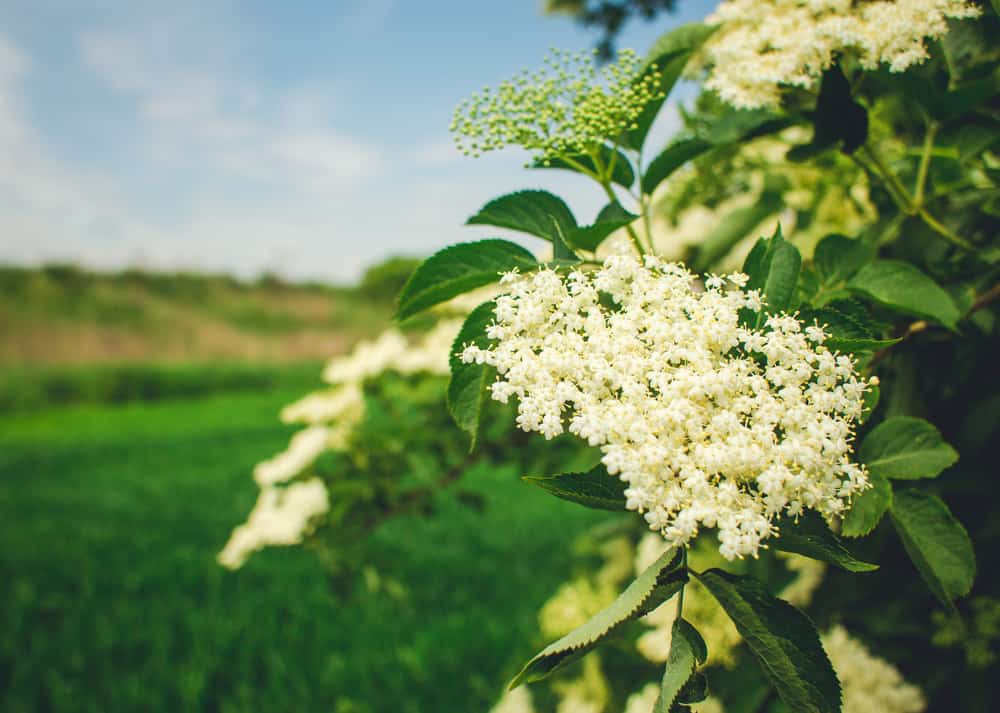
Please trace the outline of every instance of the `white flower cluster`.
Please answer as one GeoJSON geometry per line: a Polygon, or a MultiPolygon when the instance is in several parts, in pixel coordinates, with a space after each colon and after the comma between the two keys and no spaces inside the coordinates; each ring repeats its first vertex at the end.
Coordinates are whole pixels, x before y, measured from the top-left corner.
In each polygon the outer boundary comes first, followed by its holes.
{"type": "Polygon", "coordinates": [[[233,569],[240,567],[251,553],[266,546],[299,544],[313,519],[327,511],[329,506],[326,488],[319,479],[294,483],[284,488],[263,488],[246,523],[235,529],[225,547],[219,555],[218,560],[223,566],[233,569]]]}
{"type": "Polygon", "coordinates": [[[897,668],[889,662],[871,654],[863,644],[851,637],[843,627],[835,626],[822,637],[822,642],[841,683],[843,692],[843,713],[920,713],[926,709],[926,703],[921,691],[918,687],[905,681],[897,668]]]}
{"type": "Polygon", "coordinates": [[[827,336],[819,325],[803,326],[794,315],[769,316],[760,330],[740,325],[741,310],[761,311],[761,294],[745,289],[746,275],[710,276],[701,284],[682,266],[647,257],[644,264],[630,256],[610,256],[601,269],[590,274],[574,270],[565,280],[554,270],[505,275],[502,282],[509,291],[496,299],[496,319],[487,334],[498,342],[488,350],[468,345],[460,355],[464,362],[488,363],[498,369],[499,379],[491,386],[494,400],[519,399],[518,426],[551,438],[567,430],[601,448],[606,469],[626,482],[627,508],[644,513],[650,528],[661,533],[671,546],[687,545],[703,526],[718,528],[721,555],[730,559],[756,554],[763,540],[775,533],[774,519],[785,512],[794,517],[810,507],[830,519],[844,511],[853,495],[869,485],[864,469],[850,461],[853,424],[860,416],[866,387],[848,356],[834,354],[821,344],[827,336]],[[602,294],[613,302],[613,309],[602,304],[602,294]]]}
{"type": "Polygon", "coordinates": [[[947,20],[979,16],[980,9],[967,0],[724,0],[706,21],[721,25],[704,47],[705,60],[712,67],[705,86],[718,92],[725,101],[738,108],[756,108],[779,105],[781,85],[811,88],[839,54],[847,52],[856,57],[863,68],[872,70],[885,63],[892,72],[901,72],[928,59],[925,38],[939,38],[948,32],[947,20]]]}
{"type": "Polygon", "coordinates": [[[228,568],[239,568],[251,553],[265,546],[299,544],[312,520],[328,510],[328,495],[322,481],[316,478],[279,487],[307,471],[324,451],[347,449],[351,433],[364,414],[363,381],[387,370],[409,373],[425,372],[439,374],[448,374],[448,354],[463,321],[450,319],[440,322],[417,342],[412,344],[397,329],[389,329],[372,342],[362,342],[348,355],[333,359],[326,367],[322,378],[334,387],[313,393],[282,409],[281,418],[285,423],[305,423],[307,427],[293,435],[286,450],[258,464],[254,470],[254,478],[261,490],[257,503],[246,523],[237,527],[217,560],[228,568]]]}

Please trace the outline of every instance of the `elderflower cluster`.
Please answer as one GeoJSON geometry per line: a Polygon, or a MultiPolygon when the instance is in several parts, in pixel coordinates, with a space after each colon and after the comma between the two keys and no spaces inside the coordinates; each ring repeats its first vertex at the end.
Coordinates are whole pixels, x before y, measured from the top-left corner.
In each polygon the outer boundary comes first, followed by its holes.
{"type": "Polygon", "coordinates": [[[324,451],[347,449],[354,428],[364,415],[363,381],[388,370],[406,374],[421,372],[448,374],[448,356],[453,341],[461,326],[461,319],[445,319],[413,344],[399,330],[389,329],[372,342],[361,342],[350,354],[333,359],[326,367],[322,377],[333,387],[312,393],[282,409],[281,418],[284,423],[304,423],[307,427],[293,435],[286,450],[257,464],[253,474],[260,491],[257,503],[246,522],[235,529],[218,559],[221,565],[234,569],[240,567],[253,552],[266,546],[299,544],[314,519],[328,510],[328,496],[323,482],[316,478],[284,484],[305,474],[324,451]]]}
{"type": "Polygon", "coordinates": [[[299,544],[316,517],[326,513],[329,507],[327,490],[319,479],[294,483],[284,488],[263,488],[246,523],[235,529],[225,547],[218,556],[219,563],[231,569],[239,568],[252,553],[266,546],[299,544]]]}
{"type": "Polygon", "coordinates": [[[926,703],[921,691],[918,687],[905,681],[898,669],[889,662],[871,654],[863,644],[851,637],[843,627],[835,626],[822,637],[822,643],[841,682],[843,693],[843,713],[868,713],[875,711],[882,713],[920,713],[926,709],[926,703]]]}
{"type": "Polygon", "coordinates": [[[704,47],[704,58],[711,68],[705,86],[718,92],[722,99],[738,108],[774,107],[780,104],[780,86],[813,87],[838,55],[846,53],[855,57],[864,69],[873,70],[883,63],[893,72],[901,72],[928,59],[926,39],[937,39],[948,32],[947,20],[977,17],[981,10],[968,0],[724,0],[706,21],[721,25],[704,47]]]}
{"type": "Polygon", "coordinates": [[[647,257],[644,263],[630,256],[611,256],[596,273],[573,272],[565,279],[552,269],[501,278],[508,291],[496,299],[495,321],[486,332],[497,343],[487,350],[469,344],[461,353],[462,361],[493,365],[500,375],[491,388],[494,400],[519,399],[517,425],[551,439],[567,430],[601,448],[606,469],[626,482],[627,508],[644,513],[647,524],[672,546],[687,545],[703,527],[717,528],[721,554],[728,560],[756,555],[763,540],[776,533],[775,519],[784,513],[795,517],[809,507],[830,519],[844,511],[854,494],[869,486],[865,470],[850,460],[853,425],[860,416],[867,384],[857,376],[852,360],[822,346],[826,336],[820,325],[804,325],[793,315],[772,315],[758,329],[741,325],[740,313],[759,313],[763,307],[760,293],[745,289],[746,275],[709,276],[701,286],[683,266],[647,257]]]}
{"type": "Polygon", "coordinates": [[[513,145],[521,146],[534,154],[538,160],[547,161],[558,157],[589,153],[608,140],[613,140],[632,128],[648,102],[663,96],[659,89],[660,77],[658,70],[643,73],[644,67],[634,51],[621,50],[617,61],[599,71],[595,68],[592,53],[575,53],[553,50],[541,70],[534,72],[525,71],[493,89],[487,88],[458,104],[450,128],[460,151],[472,157],[513,145]]]}

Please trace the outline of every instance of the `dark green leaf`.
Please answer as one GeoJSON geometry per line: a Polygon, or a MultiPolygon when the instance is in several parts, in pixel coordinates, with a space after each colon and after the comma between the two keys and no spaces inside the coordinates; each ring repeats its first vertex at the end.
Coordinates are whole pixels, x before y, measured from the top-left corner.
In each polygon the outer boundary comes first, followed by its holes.
{"type": "Polygon", "coordinates": [[[870,432],[862,442],[858,452],[859,459],[868,466],[870,472],[892,479],[918,479],[935,477],[958,460],[958,453],[944,441],[938,430],[930,423],[920,418],[908,417],[895,417],[886,420],[870,432]]]}
{"type": "Polygon", "coordinates": [[[460,428],[470,434],[472,440],[470,448],[474,448],[478,433],[481,415],[487,396],[487,388],[494,372],[493,368],[485,364],[463,363],[458,356],[466,345],[475,345],[485,349],[492,343],[486,335],[486,327],[494,321],[495,302],[490,301],[480,305],[469,314],[453,344],[449,360],[451,375],[447,392],[447,407],[453,419],[460,428]]]}
{"type": "Polygon", "coordinates": [[[699,672],[695,672],[678,694],[677,698],[678,704],[692,704],[702,702],[707,698],[709,693],[707,679],[703,673],[699,672]]]}
{"type": "Polygon", "coordinates": [[[593,225],[576,228],[568,234],[567,241],[575,248],[592,251],[596,249],[602,241],[614,232],[637,220],[639,216],[629,213],[616,201],[609,204],[602,209],[593,225]]]}
{"type": "MultiPolygon", "coordinates": [[[[626,154],[602,145],[600,152],[601,165],[605,168],[611,165],[612,158],[614,158],[610,180],[626,188],[631,188],[635,181],[635,173],[626,154]]],[[[569,161],[562,158],[554,158],[544,161],[537,161],[530,166],[534,168],[545,168],[562,169],[580,172],[579,165],[590,172],[600,175],[601,171],[591,155],[581,154],[568,157],[569,161]]]]}
{"type": "Polygon", "coordinates": [[[878,524],[892,503],[893,495],[892,487],[889,481],[876,473],[870,473],[869,478],[872,486],[855,497],[850,510],[844,518],[841,527],[841,533],[847,537],[860,537],[868,535],[878,524]]]}
{"type": "Polygon", "coordinates": [[[488,203],[475,215],[468,219],[467,224],[490,225],[520,231],[555,242],[560,230],[564,234],[570,233],[577,225],[573,214],[562,199],[544,190],[525,190],[502,196],[488,203]]]}
{"type": "Polygon", "coordinates": [[[902,339],[878,339],[848,338],[831,337],[824,342],[824,345],[832,351],[850,354],[862,352],[874,352],[894,345],[900,342],[902,339]]]}
{"type": "MultiPolygon", "coordinates": [[[[749,277],[747,288],[761,291],[767,313],[778,313],[790,308],[801,265],[801,256],[796,247],[784,240],[779,227],[771,238],[761,238],[754,247],[744,263],[743,270],[749,277]]],[[[763,322],[763,315],[758,315],[758,322],[763,322]]]]}
{"type": "Polygon", "coordinates": [[[823,282],[828,285],[841,283],[847,280],[865,264],[875,257],[875,249],[873,244],[857,239],[852,239],[842,235],[832,234],[822,239],[816,247],[813,258],[813,262],[823,282]]]}
{"type": "Polygon", "coordinates": [[[877,384],[869,384],[863,396],[862,413],[858,424],[866,423],[877,406],[880,400],[880,386],[877,384]]]}
{"type": "Polygon", "coordinates": [[[603,465],[598,465],[589,471],[582,473],[567,473],[551,476],[523,476],[525,481],[538,486],[557,497],[593,508],[616,511],[626,511],[625,482],[609,474],[603,465]]]}
{"type": "Polygon", "coordinates": [[[814,512],[810,512],[800,516],[797,523],[788,517],[779,522],[779,536],[770,540],[772,548],[782,551],[795,553],[832,564],[850,572],[866,572],[878,569],[878,565],[858,560],[843,544],[824,522],[821,516],[814,512]]]}
{"type": "Polygon", "coordinates": [[[713,148],[713,144],[703,139],[697,138],[683,138],[670,144],[650,163],[641,179],[641,188],[643,193],[651,195],[658,185],[690,160],[713,148]]]}
{"type": "Polygon", "coordinates": [[[841,709],[841,693],[838,679],[822,646],[815,628],[807,617],[791,605],[771,595],[761,583],[749,577],[735,575],[713,568],[697,576],[723,607],[784,702],[794,710],[803,713],[838,713],[841,709]]]}
{"type": "Polygon", "coordinates": [[[679,696],[695,674],[698,663],[703,663],[707,657],[707,650],[703,638],[689,623],[682,619],[678,619],[673,624],[671,638],[671,646],[661,683],[660,692],[653,709],[653,713],[669,713],[675,702],[691,703],[696,701],[689,700],[679,701],[679,696]]]}
{"type": "Polygon", "coordinates": [[[915,489],[905,489],[895,493],[890,510],[892,520],[907,552],[927,585],[945,606],[953,608],[953,600],[968,593],[974,580],[976,567],[972,544],[965,529],[954,517],[944,502],[935,496],[915,489]]]}
{"type": "Polygon", "coordinates": [[[868,133],[868,116],[866,110],[852,98],[850,84],[839,66],[835,64],[824,72],[813,118],[814,128],[813,146],[822,147],[839,144],[844,154],[850,154],[865,143],[868,133]]]}
{"type": "Polygon", "coordinates": [[[662,555],[656,562],[639,575],[613,603],[601,611],[580,627],[547,647],[530,660],[510,684],[510,688],[541,679],[586,653],[625,624],[650,612],[675,594],[687,580],[688,575],[679,551],[671,550],[662,555]]]}
{"type": "Polygon", "coordinates": [[[515,269],[528,270],[536,268],[538,264],[533,255],[521,246],[508,241],[493,239],[454,245],[440,251],[423,262],[412,275],[400,294],[396,318],[404,319],[473,289],[498,281],[502,273],[515,269]]]}
{"type": "Polygon", "coordinates": [[[847,283],[848,289],[890,309],[939,322],[950,328],[954,328],[960,316],[959,310],[948,293],[929,277],[909,263],[892,260],[877,260],[864,266],[847,283]]]}
{"type": "Polygon", "coordinates": [[[641,149],[652,125],[664,102],[679,78],[690,57],[717,28],[713,26],[700,23],[689,23],[672,29],[657,39],[645,58],[643,69],[635,83],[642,83],[655,66],[660,72],[660,80],[657,86],[661,98],[648,103],[636,121],[636,126],[625,134],[624,143],[629,147],[637,151],[641,149]]]}

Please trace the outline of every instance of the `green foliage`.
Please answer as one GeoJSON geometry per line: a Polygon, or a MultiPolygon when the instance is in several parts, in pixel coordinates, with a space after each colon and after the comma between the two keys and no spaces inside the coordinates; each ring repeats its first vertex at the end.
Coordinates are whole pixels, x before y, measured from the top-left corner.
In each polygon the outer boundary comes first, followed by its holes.
{"type": "Polygon", "coordinates": [[[384,301],[393,301],[421,262],[418,258],[398,256],[394,256],[384,260],[366,269],[358,286],[359,293],[370,299],[384,301]]]}
{"type": "Polygon", "coordinates": [[[779,551],[792,552],[832,564],[850,572],[868,572],[878,569],[878,565],[862,561],[856,558],[830,530],[822,518],[816,512],[808,512],[794,521],[788,518],[779,524],[780,532],[779,536],[772,540],[772,546],[779,551]]]}
{"type": "Polygon", "coordinates": [[[891,484],[888,480],[876,472],[871,472],[869,476],[871,487],[856,497],[850,510],[844,518],[841,529],[843,535],[849,537],[861,537],[867,535],[873,531],[891,505],[893,497],[893,492],[891,484]]]}
{"type": "Polygon", "coordinates": [[[630,584],[615,601],[592,618],[585,624],[544,649],[530,660],[510,684],[510,688],[544,678],[592,649],[604,640],[611,636],[625,624],[650,612],[675,594],[687,580],[687,571],[683,565],[680,552],[671,550],[662,555],[630,584]]]}
{"type": "Polygon", "coordinates": [[[793,710],[814,713],[838,712],[841,708],[841,692],[838,680],[819,640],[817,632],[807,617],[789,604],[772,596],[763,585],[751,578],[713,569],[700,574],[698,578],[719,602],[732,620],[783,701],[793,710]]]}
{"type": "Polygon", "coordinates": [[[581,473],[564,473],[552,476],[523,476],[524,480],[541,488],[556,497],[592,508],[615,511],[624,511],[626,503],[624,492],[626,486],[624,482],[610,475],[603,465],[599,465],[589,471],[581,473]]]}
{"type": "Polygon", "coordinates": [[[895,417],[882,422],[864,438],[858,452],[859,459],[868,466],[869,471],[885,478],[910,480],[935,477],[958,460],[958,453],[944,441],[938,430],[931,424],[923,419],[908,417],[895,417]]]}
{"type": "Polygon", "coordinates": [[[499,280],[501,273],[517,269],[534,269],[538,263],[529,251],[511,242],[493,239],[461,244],[445,248],[423,262],[407,283],[399,297],[397,319],[404,319],[473,289],[487,285],[499,280]]]}
{"type": "MultiPolygon", "coordinates": [[[[760,238],[743,263],[743,272],[750,276],[746,288],[760,290],[765,303],[765,311],[771,314],[782,312],[790,309],[801,265],[801,256],[798,250],[784,239],[779,228],[771,238],[760,238]]],[[[765,312],[763,311],[756,316],[757,325],[763,323],[765,312]]]]}
{"type": "Polygon", "coordinates": [[[908,554],[927,585],[945,606],[954,608],[953,600],[968,593],[972,586],[976,570],[974,553],[966,530],[954,517],[944,502],[935,496],[915,489],[906,489],[895,492],[890,510],[893,523],[908,554]]]}
{"type": "Polygon", "coordinates": [[[636,175],[629,159],[622,151],[604,146],[593,155],[585,154],[577,154],[564,157],[559,157],[533,163],[531,168],[549,169],[563,169],[586,174],[605,182],[615,183],[625,188],[629,188],[635,183],[636,175]]]}
{"type": "Polygon", "coordinates": [[[684,700],[679,700],[685,687],[696,674],[696,670],[699,664],[703,664],[707,658],[707,648],[703,638],[688,622],[678,618],[673,625],[671,635],[671,646],[660,687],[660,691],[652,713],[670,713],[675,702],[690,703],[705,699],[703,694],[700,698],[690,696],[684,700]]]}
{"type": "Polygon", "coordinates": [[[629,213],[616,200],[602,208],[593,225],[574,228],[565,235],[566,241],[572,247],[589,251],[594,251],[612,233],[638,220],[639,216],[629,213]]]}
{"type": "Polygon", "coordinates": [[[911,264],[895,260],[876,260],[865,265],[846,283],[848,289],[885,307],[907,314],[936,321],[950,328],[954,328],[961,314],[950,295],[931,279],[911,264]]]}
{"type": "Polygon", "coordinates": [[[525,190],[505,195],[490,202],[475,215],[468,219],[467,224],[489,225],[507,228],[537,236],[554,243],[558,242],[561,235],[569,235],[577,226],[576,221],[571,211],[562,199],[546,191],[540,190],[525,190]]]}
{"type": "Polygon", "coordinates": [[[489,301],[477,307],[466,319],[453,345],[449,359],[451,375],[447,392],[447,403],[449,412],[457,425],[471,436],[471,449],[475,446],[484,405],[487,397],[487,387],[494,370],[486,364],[463,363],[458,355],[466,345],[475,345],[485,349],[491,342],[486,335],[486,328],[494,319],[495,302],[489,301]]]}

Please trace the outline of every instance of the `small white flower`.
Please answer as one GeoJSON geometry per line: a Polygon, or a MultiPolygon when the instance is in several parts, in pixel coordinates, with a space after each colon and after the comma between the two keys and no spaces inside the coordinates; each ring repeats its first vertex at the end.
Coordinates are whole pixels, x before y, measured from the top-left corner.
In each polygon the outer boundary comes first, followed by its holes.
{"type": "Polygon", "coordinates": [[[756,556],[762,541],[775,534],[774,519],[813,508],[829,519],[843,512],[853,494],[869,485],[863,468],[850,462],[852,427],[859,415],[866,388],[849,357],[831,354],[821,343],[821,328],[802,325],[794,315],[770,315],[762,330],[741,326],[739,313],[749,304],[762,307],[759,292],[742,290],[746,276],[709,276],[702,291],[684,266],[612,255],[596,273],[573,272],[566,279],[548,269],[507,281],[508,293],[497,300],[496,322],[502,335],[491,349],[467,346],[460,355],[464,361],[491,364],[500,375],[491,392],[497,401],[519,398],[517,425],[551,439],[567,430],[602,450],[605,468],[626,482],[627,507],[636,511],[673,546],[689,543],[703,527],[717,527],[721,553],[728,559],[756,556]],[[610,311],[600,303],[600,292],[608,293],[617,307],[610,311]]]}

